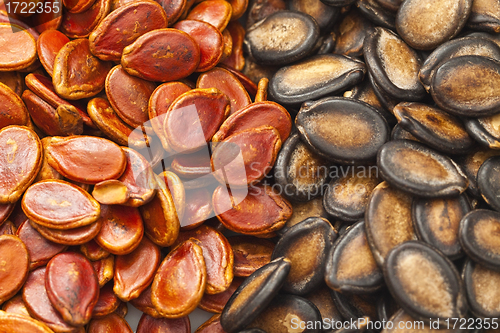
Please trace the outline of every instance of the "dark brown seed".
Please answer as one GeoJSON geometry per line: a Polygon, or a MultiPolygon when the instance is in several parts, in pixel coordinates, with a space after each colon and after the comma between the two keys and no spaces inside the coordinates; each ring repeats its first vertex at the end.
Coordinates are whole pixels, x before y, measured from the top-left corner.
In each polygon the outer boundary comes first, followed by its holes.
{"type": "Polygon", "coordinates": [[[487,203],[496,210],[500,212],[500,197],[498,196],[500,185],[500,179],[499,175],[500,169],[500,157],[491,157],[484,162],[479,169],[477,176],[477,182],[482,196],[487,203]]]}
{"type": "Polygon", "coordinates": [[[474,140],[469,135],[460,119],[443,111],[438,108],[419,103],[404,102],[399,104],[392,110],[398,121],[399,125],[414,136],[421,142],[435,149],[448,154],[459,154],[468,152],[474,144],[474,140]]]}
{"type": "Polygon", "coordinates": [[[443,325],[447,318],[461,318],[466,315],[467,305],[464,286],[459,274],[451,261],[424,243],[411,241],[400,245],[391,250],[386,259],[383,269],[386,283],[393,296],[405,311],[415,318],[426,322],[438,320],[443,325]]]}
{"type": "Polygon", "coordinates": [[[432,0],[411,0],[403,2],[399,8],[396,19],[396,27],[398,33],[411,47],[422,50],[430,50],[434,48],[457,35],[465,25],[471,11],[473,0],[449,0],[437,2],[432,0]]]}
{"type": "Polygon", "coordinates": [[[378,302],[377,303],[377,311],[378,317],[381,321],[382,320],[388,321],[400,308],[399,306],[392,296],[388,291],[385,291],[381,296],[378,302]]]}
{"type": "MultiPolygon", "coordinates": [[[[316,306],[320,312],[322,318],[324,319],[328,318],[329,322],[332,326],[338,321],[342,321],[342,317],[335,304],[332,297],[329,289],[325,283],[322,287],[304,296],[308,300],[316,306]]],[[[327,329],[326,324],[322,329],[327,329]]]]}
{"type": "Polygon", "coordinates": [[[224,331],[231,333],[240,331],[253,321],[271,302],[282,286],[290,270],[291,265],[289,260],[282,258],[278,258],[256,271],[241,284],[227,303],[220,317],[220,321],[224,331]]]}
{"type": "Polygon", "coordinates": [[[300,136],[297,131],[289,137],[284,143],[282,148],[278,155],[274,169],[275,182],[283,188],[282,194],[287,198],[296,201],[308,201],[322,194],[322,190],[329,176],[329,164],[327,160],[313,152],[300,140],[300,136]]]}
{"type": "Polygon", "coordinates": [[[469,118],[465,119],[465,127],[473,139],[477,142],[484,146],[494,149],[500,149],[500,133],[498,125],[499,117],[497,113],[495,115],[483,117],[475,118],[469,118]]]}
{"type": "Polygon", "coordinates": [[[391,187],[385,182],[381,182],[373,191],[370,197],[365,216],[365,224],[366,232],[369,244],[378,265],[382,266],[386,256],[391,249],[397,245],[410,240],[416,240],[417,238],[413,229],[411,211],[412,198],[408,195],[391,187]]]}
{"type": "MultiPolygon", "coordinates": [[[[284,333],[292,331],[295,326],[295,323],[313,323],[321,321],[321,314],[315,305],[306,299],[304,298],[293,295],[282,295],[273,300],[265,311],[260,314],[247,326],[250,328],[259,328],[269,333],[284,333]]],[[[316,326],[316,327],[303,330],[303,332],[310,333],[318,333],[322,330],[316,326]]]]}
{"type": "Polygon", "coordinates": [[[363,15],[373,23],[378,26],[381,26],[385,28],[395,30],[395,21],[396,17],[395,13],[385,8],[380,5],[380,1],[376,0],[357,0],[356,5],[363,15]]]}
{"type": "Polygon", "coordinates": [[[307,100],[313,100],[323,96],[340,92],[362,80],[366,69],[365,65],[360,61],[340,55],[332,54],[314,56],[292,65],[283,67],[274,74],[269,83],[269,93],[273,99],[282,104],[287,104],[298,105],[307,100]]]}
{"type": "Polygon", "coordinates": [[[314,102],[304,103],[297,116],[295,122],[302,139],[316,152],[334,161],[351,164],[374,161],[378,150],[389,139],[389,129],[386,121],[377,111],[366,103],[351,99],[338,97],[330,97],[314,102]]]}
{"type": "Polygon", "coordinates": [[[500,5],[498,1],[486,0],[474,0],[472,5],[472,9],[469,17],[467,22],[467,26],[475,30],[479,30],[486,31],[494,33],[500,33],[500,5]]]}
{"type": "Polygon", "coordinates": [[[433,77],[430,91],[433,98],[437,105],[443,109],[453,114],[472,117],[493,115],[497,113],[500,105],[500,100],[497,98],[500,93],[500,62],[490,58],[472,55],[453,58],[443,63],[436,71],[433,77]]]}
{"type": "Polygon", "coordinates": [[[314,46],[319,36],[319,27],[315,20],[310,16],[301,12],[283,11],[278,11],[266,17],[266,19],[248,29],[244,42],[247,50],[257,63],[265,65],[284,65],[301,59],[308,55],[314,46]]]}
{"type": "Polygon", "coordinates": [[[477,176],[479,169],[484,162],[489,158],[500,154],[500,150],[495,150],[482,147],[477,147],[474,151],[466,155],[464,155],[458,158],[457,161],[469,180],[468,194],[469,193],[476,197],[481,197],[480,191],[478,187],[477,180],[477,176]]]}
{"type": "Polygon", "coordinates": [[[378,320],[377,314],[376,301],[378,300],[380,293],[368,294],[344,294],[331,290],[331,294],[335,304],[337,308],[343,317],[343,318],[357,320],[357,318],[368,317],[374,321],[378,320]]]}
{"type": "Polygon", "coordinates": [[[419,239],[433,246],[451,259],[455,259],[462,256],[462,248],[459,241],[459,226],[462,219],[471,209],[470,203],[465,194],[463,194],[458,197],[445,199],[429,199],[415,198],[413,202],[412,213],[414,226],[419,239]]]}
{"type": "Polygon", "coordinates": [[[164,332],[179,333],[191,333],[191,327],[189,317],[185,317],[177,319],[171,319],[165,318],[157,319],[148,315],[144,313],[141,317],[139,321],[136,333],[160,333],[164,332]]]}
{"type": "Polygon", "coordinates": [[[300,295],[304,295],[310,292],[319,285],[324,278],[325,267],[328,255],[337,236],[337,233],[328,221],[322,218],[309,218],[292,227],[282,236],[276,245],[273,252],[272,259],[284,257],[290,260],[291,266],[289,274],[284,283],[283,290],[289,293],[300,295]]]}
{"type": "Polygon", "coordinates": [[[336,21],[340,13],[340,9],[326,4],[319,0],[293,0],[288,3],[288,9],[294,11],[299,11],[306,14],[312,16],[317,23],[321,31],[328,31],[336,21]]]}
{"type": "Polygon", "coordinates": [[[468,185],[468,180],[455,162],[448,157],[437,152],[417,142],[405,140],[387,142],[378,152],[377,163],[380,170],[380,175],[389,183],[397,188],[415,195],[433,198],[437,197],[452,196],[456,196],[465,191],[468,185]]]}
{"type": "MultiPolygon", "coordinates": [[[[391,317],[386,319],[393,323],[393,328],[388,328],[382,331],[385,333],[401,332],[410,333],[418,332],[419,333],[430,333],[435,332],[450,333],[457,332],[450,325],[450,329],[444,329],[446,328],[439,329],[431,328],[428,324],[421,322],[414,327],[406,329],[400,329],[399,326],[404,328],[406,323],[411,322],[415,322],[415,318],[409,315],[402,309],[394,313],[391,317]]],[[[446,327],[446,325],[441,325],[441,327],[446,327]]],[[[434,327],[437,325],[433,323],[434,327]]],[[[463,322],[463,318],[461,321],[463,322]]]]}
{"type": "Polygon", "coordinates": [[[282,235],[287,229],[309,217],[322,217],[326,219],[329,217],[323,205],[323,197],[318,197],[306,202],[296,203],[292,203],[293,212],[291,217],[287,221],[285,225],[282,229],[278,231],[282,235]]]}
{"type": "Polygon", "coordinates": [[[45,280],[45,284],[48,297],[54,307],[68,324],[75,326],[82,326],[87,324],[91,318],[92,312],[99,296],[99,287],[97,277],[93,268],[89,260],[80,254],[67,252],[56,255],[51,259],[47,265],[45,280]]]}
{"type": "Polygon", "coordinates": [[[421,99],[425,96],[425,90],[419,82],[418,75],[421,65],[421,61],[416,52],[403,41],[398,35],[387,29],[376,27],[372,33],[366,36],[363,48],[366,62],[374,80],[380,88],[392,98],[409,101],[417,101],[421,99]]]}
{"type": "Polygon", "coordinates": [[[235,236],[227,238],[231,245],[234,255],[234,275],[238,277],[247,277],[254,273],[258,269],[270,262],[275,245],[275,244],[270,241],[265,239],[261,239],[251,236],[235,236]]]}
{"type": "Polygon", "coordinates": [[[472,312],[476,316],[486,318],[492,318],[500,316],[500,309],[499,304],[500,296],[498,286],[500,282],[500,273],[489,269],[469,259],[464,266],[462,277],[463,278],[467,294],[468,303],[472,312]]]}
{"type": "Polygon", "coordinates": [[[285,1],[281,0],[272,0],[268,1],[260,0],[255,0],[250,3],[246,25],[247,29],[251,27],[255,23],[265,18],[275,12],[281,10],[285,10],[287,5],[285,1]]]}
{"type": "Polygon", "coordinates": [[[420,142],[418,139],[409,132],[404,129],[398,124],[396,124],[391,132],[391,140],[410,140],[420,142]]]}
{"type": "Polygon", "coordinates": [[[419,79],[427,91],[429,91],[432,81],[432,79],[437,69],[446,61],[456,57],[468,55],[476,55],[489,57],[495,59],[500,60],[500,49],[496,43],[486,38],[480,38],[471,36],[451,40],[437,47],[427,58],[420,69],[419,74],[419,79]]]}
{"type": "Polygon", "coordinates": [[[378,171],[375,166],[359,166],[356,168],[353,166],[350,171],[348,166],[346,172],[342,171],[341,177],[336,177],[327,185],[323,200],[323,205],[328,214],[333,217],[348,222],[354,222],[363,218],[370,194],[373,190],[381,181],[378,175],[378,171]],[[376,172],[371,172],[373,168],[376,172]]]}
{"type": "Polygon", "coordinates": [[[325,280],[328,286],[332,289],[342,293],[369,293],[378,290],[383,284],[383,275],[377,264],[369,247],[365,231],[365,226],[364,222],[360,221],[348,229],[338,240],[333,247],[327,258],[325,273],[325,280]]]}
{"type": "Polygon", "coordinates": [[[460,224],[459,236],[461,245],[469,257],[475,261],[485,266],[495,270],[500,270],[500,244],[496,236],[500,227],[500,213],[494,211],[482,209],[476,209],[464,216],[460,224]]]}
{"type": "Polygon", "coordinates": [[[370,33],[373,28],[372,24],[362,16],[360,12],[356,10],[351,10],[342,20],[339,25],[338,35],[335,46],[335,53],[354,57],[363,55],[363,44],[366,35],[370,33]]]}

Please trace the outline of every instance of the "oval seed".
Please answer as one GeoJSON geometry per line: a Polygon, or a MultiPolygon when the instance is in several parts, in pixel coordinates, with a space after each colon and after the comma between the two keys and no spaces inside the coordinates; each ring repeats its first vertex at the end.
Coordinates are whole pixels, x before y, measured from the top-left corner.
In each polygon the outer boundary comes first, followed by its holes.
{"type": "Polygon", "coordinates": [[[130,74],[151,81],[172,81],[184,78],[193,73],[199,65],[200,59],[200,50],[198,44],[186,33],[176,29],[167,28],[165,29],[158,29],[147,33],[138,38],[135,42],[124,48],[121,60],[121,64],[126,71],[130,74]]]}
{"type": "Polygon", "coordinates": [[[444,325],[446,318],[461,318],[466,315],[467,307],[464,285],[456,269],[451,261],[424,243],[414,241],[410,241],[395,247],[388,255],[383,267],[385,280],[389,289],[402,308],[414,318],[428,322],[432,320],[438,320],[444,325]]]}
{"type": "MultiPolygon", "coordinates": [[[[415,328],[410,328],[406,330],[401,329],[398,327],[405,327],[405,323],[410,322],[415,320],[413,316],[408,315],[404,310],[400,309],[393,314],[389,319],[389,317],[386,319],[394,323],[392,329],[388,328],[383,330],[384,333],[403,332],[411,333],[415,332],[422,333],[431,333],[437,331],[444,333],[451,333],[456,331],[451,328],[447,329],[442,328],[438,330],[430,327],[429,325],[425,323],[415,328]]],[[[444,324],[439,327],[445,326],[444,324]]]]}
{"type": "Polygon", "coordinates": [[[68,324],[76,326],[81,326],[86,324],[90,321],[93,309],[98,300],[99,290],[97,277],[93,268],[89,260],[80,254],[74,253],[63,253],[55,256],[51,259],[47,265],[45,283],[48,297],[54,307],[68,324]]]}
{"type": "Polygon", "coordinates": [[[274,74],[270,80],[269,85],[269,93],[273,99],[281,104],[289,104],[298,105],[307,100],[313,100],[323,96],[339,92],[361,81],[366,71],[365,64],[357,60],[340,55],[332,54],[314,56],[292,65],[283,67],[274,74]]]}
{"type": "Polygon", "coordinates": [[[113,283],[107,283],[105,286],[101,287],[99,294],[99,298],[94,308],[92,315],[93,318],[100,318],[112,313],[117,310],[121,302],[118,298],[113,291],[113,283]]]}
{"type": "Polygon", "coordinates": [[[283,10],[274,13],[268,16],[262,21],[248,29],[245,38],[244,44],[250,56],[254,58],[258,64],[267,65],[285,65],[301,59],[308,55],[316,43],[319,36],[319,27],[315,20],[310,16],[304,13],[292,11],[287,11],[283,10]]]}
{"type": "Polygon", "coordinates": [[[326,219],[328,218],[328,214],[324,208],[323,203],[323,197],[318,197],[306,202],[292,203],[293,212],[291,217],[287,221],[284,227],[278,231],[280,234],[285,233],[287,229],[309,217],[321,217],[326,219]]]}
{"type": "Polygon", "coordinates": [[[124,204],[130,198],[130,194],[126,185],[122,182],[118,180],[108,180],[96,184],[92,192],[92,196],[100,203],[109,205],[112,204],[124,204]]]}
{"type": "Polygon", "coordinates": [[[54,62],[53,77],[53,82],[56,92],[62,97],[72,100],[91,97],[99,93],[104,87],[106,75],[111,68],[111,63],[104,62],[91,54],[88,39],[78,39],[69,42],[62,47],[58,53],[54,62]]]}
{"type": "Polygon", "coordinates": [[[414,225],[416,232],[420,239],[440,250],[443,254],[452,259],[456,259],[462,255],[462,248],[459,241],[459,228],[462,218],[472,209],[466,196],[463,194],[458,197],[443,199],[429,199],[415,198],[413,202],[412,212],[414,225]]]}
{"type": "Polygon", "coordinates": [[[232,249],[228,241],[224,235],[218,231],[205,225],[203,225],[193,230],[181,232],[173,246],[175,246],[191,238],[193,238],[199,241],[198,245],[202,248],[207,274],[205,294],[218,294],[223,292],[228,289],[233,279],[233,267],[234,257],[232,249]]]}
{"type": "Polygon", "coordinates": [[[500,149],[500,133],[498,123],[500,119],[499,114],[494,114],[496,115],[476,118],[469,118],[465,119],[465,126],[467,130],[471,136],[477,142],[483,145],[493,149],[500,149]]]}
{"type": "Polygon", "coordinates": [[[122,301],[127,302],[134,298],[137,298],[151,283],[158,267],[160,263],[161,255],[159,247],[154,244],[147,238],[143,238],[141,242],[137,248],[129,254],[116,256],[114,267],[114,284],[113,291],[122,301]]]}
{"type": "Polygon", "coordinates": [[[472,8],[473,0],[446,0],[437,2],[431,0],[419,1],[412,0],[408,1],[404,1],[399,8],[396,19],[396,28],[398,33],[411,47],[422,50],[429,50],[434,48],[457,35],[466,23],[472,8]]]}
{"type": "Polygon", "coordinates": [[[222,327],[226,332],[231,333],[240,331],[253,321],[269,304],[282,286],[290,270],[291,265],[289,260],[282,258],[277,258],[255,272],[244,281],[231,297],[227,303],[221,315],[220,320],[222,327]]]}
{"type": "Polygon", "coordinates": [[[2,171],[0,182],[0,204],[4,204],[15,203],[23,194],[35,178],[39,171],[42,163],[42,145],[36,133],[26,127],[16,126],[10,126],[0,129],[0,142],[2,143],[0,147],[0,164],[2,171]]]}
{"type": "Polygon", "coordinates": [[[378,265],[382,265],[389,251],[397,245],[407,241],[417,239],[413,229],[411,211],[411,204],[412,198],[408,195],[392,187],[386,182],[382,182],[372,191],[365,214],[366,232],[369,244],[378,265]]]}
{"type": "Polygon", "coordinates": [[[198,88],[204,89],[213,87],[218,89],[224,93],[229,99],[231,104],[231,109],[230,113],[231,115],[242,109],[251,103],[250,97],[247,91],[237,77],[227,70],[217,67],[205,73],[201,74],[198,78],[196,86],[198,88]]]}
{"type": "Polygon", "coordinates": [[[125,155],[118,145],[106,139],[102,138],[87,136],[72,136],[70,137],[52,137],[46,148],[47,158],[50,165],[65,177],[75,181],[90,184],[95,184],[102,181],[112,179],[118,179],[125,169],[127,162],[125,155]]]}
{"type": "Polygon", "coordinates": [[[66,12],[63,16],[60,29],[64,34],[70,38],[86,38],[95,28],[108,14],[110,10],[110,1],[100,0],[95,0],[92,6],[86,11],[79,13],[66,12]]]}
{"type": "Polygon", "coordinates": [[[464,216],[460,224],[459,236],[461,245],[468,256],[478,263],[495,270],[500,269],[500,244],[497,239],[496,234],[500,227],[500,214],[494,211],[483,209],[476,209],[464,216]]]}
{"type": "Polygon", "coordinates": [[[328,170],[329,164],[323,157],[316,154],[309,149],[300,139],[300,135],[296,133],[290,136],[284,144],[278,155],[274,169],[274,175],[276,183],[280,185],[284,189],[283,193],[288,199],[298,201],[308,201],[313,198],[322,194],[322,190],[329,176],[328,170]]]}
{"type": "Polygon", "coordinates": [[[453,154],[467,153],[474,145],[474,141],[469,135],[460,119],[443,111],[438,108],[419,103],[412,103],[405,102],[397,104],[393,111],[401,127],[409,132],[423,143],[444,153],[453,154]]]}
{"type": "Polygon", "coordinates": [[[361,15],[359,11],[355,10],[351,10],[342,20],[339,25],[339,34],[338,34],[335,46],[335,53],[353,57],[363,55],[363,43],[366,36],[373,29],[373,25],[361,15]]]}
{"type": "Polygon", "coordinates": [[[454,39],[442,44],[433,51],[427,58],[420,69],[419,74],[419,79],[427,91],[429,91],[432,81],[432,79],[437,69],[446,61],[459,56],[472,55],[484,56],[500,60],[500,49],[497,44],[492,41],[485,38],[479,38],[471,36],[454,39]]]}
{"type": "Polygon", "coordinates": [[[282,236],[274,248],[272,258],[285,257],[290,260],[291,266],[290,271],[283,286],[284,291],[297,295],[305,295],[311,291],[323,281],[327,257],[337,236],[336,232],[327,220],[320,218],[309,218],[291,227],[282,236]]]}
{"type": "Polygon", "coordinates": [[[477,183],[483,198],[490,206],[497,210],[500,210],[500,199],[497,194],[498,194],[498,189],[500,186],[500,177],[498,177],[498,173],[500,169],[500,158],[495,156],[487,159],[481,166],[477,174],[477,183]]]}
{"type": "Polygon", "coordinates": [[[383,91],[393,98],[402,100],[413,101],[417,101],[421,99],[425,96],[425,90],[419,82],[418,75],[421,65],[421,61],[416,52],[410,47],[397,35],[391,31],[380,27],[376,27],[373,32],[366,37],[363,48],[366,62],[374,80],[383,91]]]}
{"type": "Polygon", "coordinates": [[[137,208],[117,205],[102,205],[100,218],[102,221],[102,226],[100,231],[95,240],[102,248],[111,253],[118,255],[124,255],[130,253],[139,246],[144,233],[144,230],[142,218],[137,208]]]}
{"type": "Polygon", "coordinates": [[[106,16],[92,32],[89,37],[90,49],[94,55],[102,60],[111,61],[120,61],[122,54],[124,48],[132,43],[140,36],[150,31],[167,27],[167,15],[161,6],[155,2],[134,1],[123,5],[106,16]]]}
{"type": "Polygon", "coordinates": [[[183,20],[178,22],[172,27],[174,28],[187,33],[196,41],[200,49],[200,62],[196,70],[198,72],[205,72],[215,67],[219,62],[223,56],[224,46],[223,35],[218,29],[209,23],[196,20],[183,20]]]}
{"type": "Polygon", "coordinates": [[[296,118],[296,124],[303,140],[316,152],[328,158],[338,162],[352,164],[365,162],[374,160],[378,150],[389,139],[389,128],[384,118],[374,109],[366,103],[351,99],[338,97],[330,97],[314,102],[304,103],[296,118]]]}
{"type": "Polygon", "coordinates": [[[22,287],[28,275],[28,271],[30,261],[28,249],[20,238],[10,235],[2,235],[0,238],[0,259],[3,264],[3,268],[0,272],[0,303],[3,303],[15,295],[22,287]]]}
{"type": "Polygon", "coordinates": [[[154,278],[152,285],[152,302],[157,311],[165,318],[177,318],[185,316],[195,309],[201,300],[206,286],[206,281],[207,273],[202,248],[196,244],[194,240],[187,240],[172,250],[162,262],[154,278]]]}
{"type": "Polygon", "coordinates": [[[353,222],[363,218],[370,194],[373,190],[381,181],[378,176],[378,170],[373,175],[372,170],[373,166],[366,167],[361,165],[355,174],[355,167],[352,167],[352,173],[347,170],[346,174],[342,174],[340,178],[334,178],[327,186],[323,199],[323,205],[328,214],[333,217],[344,221],[353,222]]]}
{"type": "Polygon", "coordinates": [[[234,114],[231,114],[222,124],[212,138],[212,142],[218,142],[223,140],[227,137],[241,131],[266,125],[272,126],[278,130],[282,143],[288,138],[292,126],[292,122],[290,114],[284,107],[274,102],[268,101],[264,101],[262,102],[254,102],[243,108],[234,114]]]}
{"type": "Polygon", "coordinates": [[[485,116],[496,114],[500,104],[500,100],[498,99],[500,78],[500,62],[490,58],[472,55],[453,58],[443,63],[436,71],[433,77],[430,91],[433,98],[437,105],[443,109],[453,114],[470,117],[485,116]]]}
{"type": "Polygon", "coordinates": [[[468,260],[464,267],[462,276],[463,278],[467,294],[468,303],[472,312],[476,316],[486,318],[492,318],[500,316],[500,307],[498,306],[500,297],[499,291],[497,287],[500,280],[500,273],[489,269],[471,260],[468,260]]]}
{"type": "Polygon", "coordinates": [[[215,88],[207,89],[194,89],[187,92],[178,97],[168,108],[164,121],[163,126],[168,144],[171,150],[181,153],[188,153],[197,151],[206,146],[206,142],[210,141],[212,137],[230,112],[230,102],[226,95],[215,88]],[[193,124],[197,124],[195,129],[193,124]]]}
{"type": "Polygon", "coordinates": [[[383,284],[383,277],[382,272],[379,268],[369,247],[365,231],[365,223],[361,221],[351,227],[337,240],[328,256],[325,271],[325,278],[327,285],[332,289],[344,293],[368,293],[378,290],[383,284]]]}
{"type": "Polygon", "coordinates": [[[381,26],[388,29],[395,30],[395,22],[396,16],[394,12],[386,8],[381,5],[384,0],[357,0],[356,5],[363,15],[373,23],[378,26],[381,26]]]}
{"type": "Polygon", "coordinates": [[[432,197],[455,196],[465,191],[468,185],[468,180],[467,178],[453,160],[419,143],[408,140],[400,140],[386,143],[378,152],[377,162],[382,178],[394,186],[400,189],[415,195],[427,197],[432,197]]]}
{"type": "Polygon", "coordinates": [[[106,95],[110,104],[113,108],[118,116],[128,125],[134,128],[142,126],[148,127],[147,121],[149,120],[148,113],[148,104],[150,96],[156,88],[156,84],[128,74],[120,64],[111,69],[106,77],[105,87],[106,95]]]}
{"type": "Polygon", "coordinates": [[[214,175],[221,184],[227,184],[231,186],[238,187],[248,186],[256,183],[263,179],[274,165],[276,158],[281,147],[281,141],[279,133],[276,129],[270,126],[262,126],[257,128],[249,129],[236,133],[226,138],[215,147],[211,159],[211,164],[214,171],[214,175]],[[239,159],[240,163],[234,163],[235,158],[239,159]]]}
{"type": "Polygon", "coordinates": [[[78,329],[66,323],[60,314],[56,311],[48,297],[45,285],[46,267],[40,267],[29,274],[25,284],[24,284],[22,292],[22,298],[31,316],[41,321],[55,332],[64,333],[81,333],[78,329]]]}
{"type": "Polygon", "coordinates": [[[35,38],[25,29],[23,29],[19,26],[6,23],[0,23],[0,69],[2,71],[14,71],[27,68],[34,63],[37,58],[36,43],[35,38]]]}
{"type": "Polygon", "coordinates": [[[100,205],[85,191],[79,187],[70,183],[59,180],[45,180],[37,183],[28,188],[25,193],[21,203],[24,213],[34,222],[49,228],[65,230],[80,227],[91,224],[98,219],[100,212],[100,205]]]}
{"type": "Polygon", "coordinates": [[[231,19],[232,13],[232,7],[230,3],[222,0],[207,0],[211,2],[206,3],[202,2],[192,8],[186,18],[186,19],[191,20],[197,20],[205,22],[210,24],[218,29],[222,32],[226,27],[231,19]]]}
{"type": "Polygon", "coordinates": [[[70,41],[70,39],[60,31],[51,29],[43,32],[40,36],[37,41],[37,53],[40,61],[48,74],[52,76],[54,63],[57,54],[62,47],[70,41]]]}
{"type": "Polygon", "coordinates": [[[273,192],[269,186],[254,185],[251,191],[243,190],[233,190],[229,194],[225,186],[219,186],[214,192],[212,199],[214,211],[218,219],[227,229],[244,234],[262,236],[280,229],[291,215],[292,211],[290,203],[279,195],[273,192]]]}

